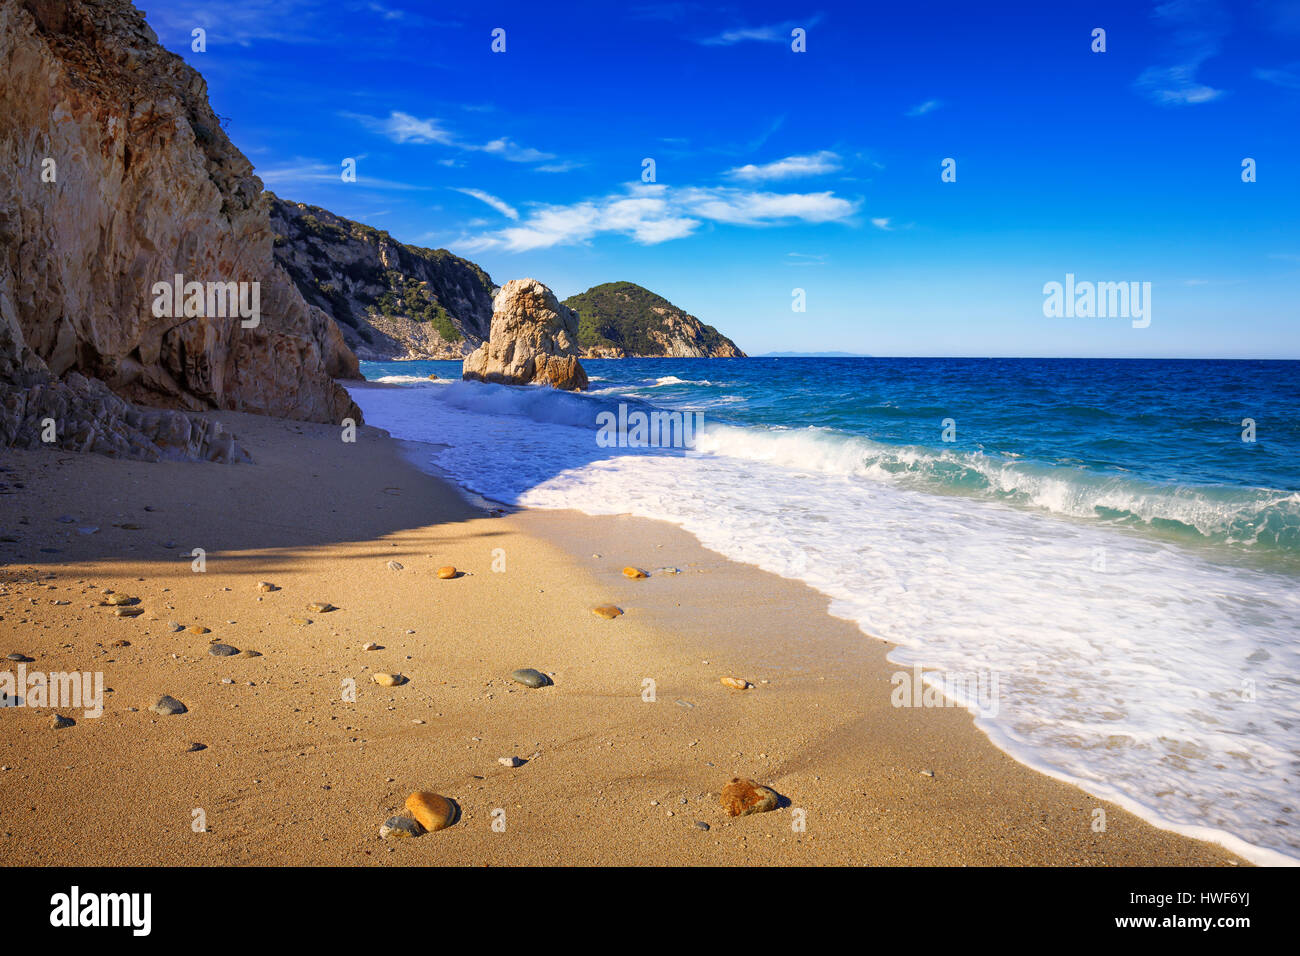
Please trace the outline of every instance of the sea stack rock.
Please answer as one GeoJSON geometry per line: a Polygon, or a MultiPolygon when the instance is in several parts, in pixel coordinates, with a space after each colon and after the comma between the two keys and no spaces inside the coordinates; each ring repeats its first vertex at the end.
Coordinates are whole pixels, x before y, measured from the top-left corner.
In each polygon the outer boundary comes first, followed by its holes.
{"type": "Polygon", "coordinates": [[[588,377],[578,360],[578,319],[576,313],[561,303],[550,289],[533,278],[509,280],[495,297],[489,339],[463,361],[463,379],[511,385],[542,384],[565,390],[581,391],[588,387],[588,377]]]}

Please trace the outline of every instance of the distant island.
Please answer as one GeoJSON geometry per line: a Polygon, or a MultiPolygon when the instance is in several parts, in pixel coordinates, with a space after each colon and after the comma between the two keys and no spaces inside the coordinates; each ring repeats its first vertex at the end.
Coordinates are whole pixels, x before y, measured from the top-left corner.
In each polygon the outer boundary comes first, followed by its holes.
{"type": "Polygon", "coordinates": [[[733,341],[658,295],[632,282],[621,281],[602,284],[564,300],[564,304],[578,313],[580,354],[585,358],[670,357],[709,358],[746,357],[733,341]]]}

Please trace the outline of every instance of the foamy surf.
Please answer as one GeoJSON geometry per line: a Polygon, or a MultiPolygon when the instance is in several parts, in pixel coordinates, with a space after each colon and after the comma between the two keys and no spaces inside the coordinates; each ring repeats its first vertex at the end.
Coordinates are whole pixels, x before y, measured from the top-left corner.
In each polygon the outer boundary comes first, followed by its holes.
{"type": "MultiPolygon", "coordinates": [[[[576,509],[595,514],[627,513],[679,523],[715,551],[779,574],[800,578],[832,598],[832,612],[900,645],[890,660],[949,673],[993,672],[1002,680],[999,713],[977,717],[977,725],[1016,759],[1179,832],[1217,842],[1258,863],[1281,864],[1300,859],[1300,839],[1291,820],[1300,708],[1295,630],[1300,594],[1286,575],[1249,569],[1099,519],[1083,498],[1068,506],[1043,492],[1037,501],[945,490],[919,473],[972,468],[958,453],[869,445],[831,429],[707,426],[694,450],[598,448],[593,439],[595,415],[617,396],[559,394],[548,390],[453,384],[450,388],[359,392],[356,396],[369,421],[403,438],[441,443],[429,464],[486,497],[531,507],[576,509]]],[[[974,470],[992,489],[1025,485],[989,480],[1016,460],[991,456],[974,470]]],[[[1115,501],[1118,491],[1097,486],[1090,501],[1115,501]]]]}

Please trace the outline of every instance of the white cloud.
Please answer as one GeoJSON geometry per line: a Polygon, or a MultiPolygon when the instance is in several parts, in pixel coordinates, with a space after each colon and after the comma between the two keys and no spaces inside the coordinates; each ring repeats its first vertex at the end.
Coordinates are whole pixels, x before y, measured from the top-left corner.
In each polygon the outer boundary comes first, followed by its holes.
{"type": "Polygon", "coordinates": [[[891,222],[890,218],[884,217],[879,218],[872,218],[871,221],[874,226],[884,231],[892,231],[891,222]]]}
{"type": "Polygon", "coordinates": [[[457,191],[477,199],[493,208],[511,220],[519,220],[519,212],[503,200],[482,190],[471,188],[458,188],[457,191]]]}
{"type": "MultiPolygon", "coordinates": [[[[305,183],[341,183],[342,166],[334,166],[309,160],[297,159],[292,162],[269,167],[256,167],[255,172],[266,187],[275,190],[305,183]]],[[[365,174],[365,163],[358,163],[357,185],[384,190],[418,191],[430,188],[426,186],[413,185],[369,176],[365,174]]]]}
{"type": "Polygon", "coordinates": [[[840,157],[834,152],[825,150],[810,154],[789,156],[783,159],[761,165],[750,164],[729,170],[727,175],[731,178],[747,182],[778,180],[829,173],[841,169],[840,157]]]}
{"type": "Polygon", "coordinates": [[[924,115],[939,108],[943,105],[941,101],[932,99],[924,102],[907,111],[907,116],[912,117],[916,117],[924,115]]]}
{"type": "Polygon", "coordinates": [[[457,245],[469,251],[491,248],[519,251],[586,242],[602,234],[620,234],[649,246],[690,235],[706,222],[748,226],[772,226],[791,223],[821,223],[847,220],[857,211],[858,203],[835,196],[830,192],[785,194],[744,190],[733,187],[698,187],[672,188],[665,184],[629,184],[623,192],[565,205],[539,204],[517,224],[493,234],[465,238],[457,245]]]}
{"type": "Polygon", "coordinates": [[[1254,69],[1254,76],[1258,79],[1287,89],[1300,90],[1300,63],[1292,63],[1281,69],[1254,69]]]}
{"type": "Polygon", "coordinates": [[[797,21],[787,21],[771,25],[738,27],[725,30],[720,33],[696,40],[699,44],[707,46],[729,46],[749,42],[774,43],[791,43],[791,33],[796,28],[808,29],[818,24],[822,18],[819,14],[805,20],[797,21]]]}
{"type": "Polygon", "coordinates": [[[502,137],[480,144],[465,141],[446,128],[435,118],[419,118],[401,111],[392,111],[387,118],[348,113],[342,114],[356,120],[368,129],[400,144],[440,144],[464,151],[488,153],[510,162],[537,163],[555,159],[554,155],[529,147],[521,146],[508,137],[502,137]]]}
{"type": "Polygon", "coordinates": [[[1203,63],[1218,54],[1222,39],[1228,31],[1230,18],[1217,0],[1167,0],[1157,5],[1152,15],[1157,24],[1170,31],[1165,44],[1165,65],[1152,66],[1143,71],[1135,82],[1135,87],[1153,101],[1163,105],[1194,105],[1213,101],[1224,95],[1224,91],[1207,85],[1195,76],[1203,63]]]}

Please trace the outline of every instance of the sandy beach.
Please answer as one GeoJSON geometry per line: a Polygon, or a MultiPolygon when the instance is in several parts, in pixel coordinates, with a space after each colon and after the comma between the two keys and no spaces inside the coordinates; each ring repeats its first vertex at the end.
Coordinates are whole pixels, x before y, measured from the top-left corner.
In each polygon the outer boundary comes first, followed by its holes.
{"type": "Polygon", "coordinates": [[[887,645],[828,615],[826,599],[804,585],[723,559],[674,526],[632,518],[594,518],[570,512],[492,513],[410,463],[422,451],[368,427],[347,445],[333,427],[220,413],[254,458],[253,464],[141,463],[55,451],[5,452],[0,595],[0,651],[28,656],[27,670],[104,672],[103,716],[61,707],[0,709],[0,847],[9,865],[271,864],[974,865],[1241,864],[1225,849],[1154,828],[1122,810],[1019,765],[990,744],[962,708],[893,708],[887,645]],[[382,840],[378,828],[415,790],[432,790],[456,800],[462,816],[451,828],[406,841],[382,840]],[[772,787],[784,798],[773,812],[729,819],[719,804],[719,790],[735,775],[772,787]],[[508,676],[524,666],[550,674],[553,685],[530,690],[508,676]],[[104,592],[140,598],[141,615],[117,618],[104,592]],[[185,714],[161,716],[148,709],[164,693],[184,702],[185,714]],[[370,679],[377,672],[401,673],[408,682],[383,688],[370,679]],[[213,641],[261,655],[212,657],[213,641]],[[625,609],[614,621],[590,613],[600,603],[625,609]],[[752,683],[744,692],[720,685],[723,675],[752,683]],[[206,551],[206,571],[192,571],[194,548],[206,551]],[[624,578],[627,564],[651,572],[644,581],[624,578]],[[1097,806],[1107,813],[1104,833],[1091,827],[1097,806]],[[464,572],[453,580],[436,577],[445,564],[464,572]],[[76,722],[56,730],[55,712],[76,722]]]}

